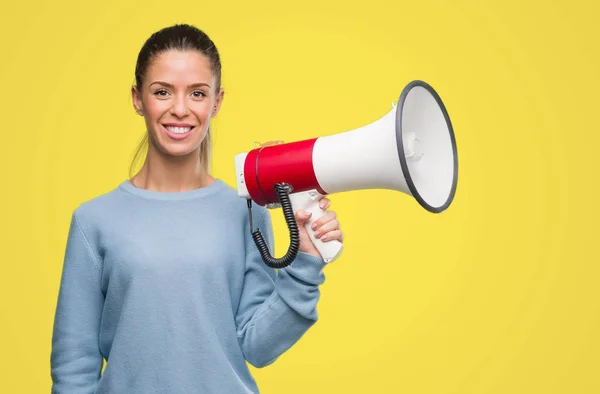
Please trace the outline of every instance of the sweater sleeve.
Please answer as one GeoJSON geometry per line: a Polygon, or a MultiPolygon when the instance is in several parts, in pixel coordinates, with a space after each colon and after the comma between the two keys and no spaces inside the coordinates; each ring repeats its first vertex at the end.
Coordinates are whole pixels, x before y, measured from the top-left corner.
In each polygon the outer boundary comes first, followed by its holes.
{"type": "MultiPolygon", "coordinates": [[[[292,264],[277,271],[264,263],[249,231],[247,231],[246,244],[246,267],[242,294],[236,317],[238,338],[246,360],[252,365],[259,368],[269,365],[299,340],[302,336],[318,319],[316,306],[320,296],[319,286],[326,280],[323,271],[326,264],[322,258],[299,252],[292,264]]],[[[273,230],[270,213],[264,208],[258,225],[272,255],[274,250],[273,230]]]]}
{"type": "Polygon", "coordinates": [[[99,349],[99,328],[104,298],[101,288],[101,271],[99,259],[84,234],[78,218],[77,209],[72,215],[68,236],[55,315],[52,340],[51,360],[52,394],[92,394],[97,386],[103,364],[103,358],[99,349]]]}

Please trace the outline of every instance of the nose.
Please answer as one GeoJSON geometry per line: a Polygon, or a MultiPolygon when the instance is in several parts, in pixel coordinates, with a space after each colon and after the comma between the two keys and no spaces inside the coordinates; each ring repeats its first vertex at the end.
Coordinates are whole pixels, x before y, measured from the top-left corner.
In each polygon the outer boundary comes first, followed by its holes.
{"type": "Polygon", "coordinates": [[[171,114],[180,118],[182,118],[189,114],[189,110],[187,102],[185,97],[180,96],[182,95],[176,95],[173,101],[173,104],[171,108],[171,114]]]}

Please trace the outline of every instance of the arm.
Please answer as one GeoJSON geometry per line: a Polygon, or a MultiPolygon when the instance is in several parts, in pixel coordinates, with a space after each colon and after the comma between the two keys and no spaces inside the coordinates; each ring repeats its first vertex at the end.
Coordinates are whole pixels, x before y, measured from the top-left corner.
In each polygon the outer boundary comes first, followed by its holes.
{"type": "Polygon", "coordinates": [[[78,220],[77,209],[72,216],[68,237],[55,315],[52,342],[51,360],[52,394],[93,394],[100,378],[103,361],[98,342],[99,328],[104,298],[101,288],[101,268],[98,256],[93,250],[85,236],[78,220]]]}
{"type": "MultiPolygon", "coordinates": [[[[246,360],[256,367],[263,367],[269,365],[301,338],[304,333],[316,322],[318,317],[316,306],[320,296],[319,286],[325,281],[323,271],[325,260],[300,251],[293,263],[287,267],[278,270],[277,275],[275,270],[265,265],[248,230],[247,232],[246,245],[246,269],[242,294],[236,318],[238,338],[246,360]]],[[[258,222],[272,255],[274,250],[273,231],[269,212],[263,208],[258,222]]]]}

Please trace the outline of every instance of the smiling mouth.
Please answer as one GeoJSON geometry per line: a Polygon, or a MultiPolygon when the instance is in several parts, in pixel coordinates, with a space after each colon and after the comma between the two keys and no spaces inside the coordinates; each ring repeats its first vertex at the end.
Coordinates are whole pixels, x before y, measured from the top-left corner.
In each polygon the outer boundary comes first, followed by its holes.
{"type": "Polygon", "coordinates": [[[190,127],[181,127],[167,126],[163,125],[164,128],[170,132],[174,134],[185,134],[191,131],[194,127],[188,126],[190,127]]]}

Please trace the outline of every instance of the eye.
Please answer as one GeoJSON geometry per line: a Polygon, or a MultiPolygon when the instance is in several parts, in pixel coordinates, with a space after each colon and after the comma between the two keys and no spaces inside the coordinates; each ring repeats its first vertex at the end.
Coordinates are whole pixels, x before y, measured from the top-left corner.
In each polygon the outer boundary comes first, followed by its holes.
{"type": "Polygon", "coordinates": [[[203,91],[199,90],[197,90],[193,92],[194,96],[194,97],[198,98],[203,97],[207,96],[206,95],[203,91]],[[197,92],[200,95],[196,95],[197,92]]]}
{"type": "Polygon", "coordinates": [[[163,89],[161,89],[156,91],[155,90],[154,95],[160,96],[164,96],[163,94],[159,94],[162,92],[167,93],[167,91],[163,89]]]}

